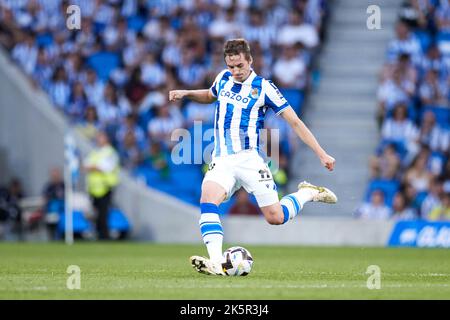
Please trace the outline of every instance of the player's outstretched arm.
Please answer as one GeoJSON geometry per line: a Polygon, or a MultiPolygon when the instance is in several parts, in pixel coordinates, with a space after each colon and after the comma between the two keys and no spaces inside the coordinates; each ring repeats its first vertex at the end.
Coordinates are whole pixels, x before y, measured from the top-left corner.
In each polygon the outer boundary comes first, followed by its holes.
{"type": "Polygon", "coordinates": [[[288,108],[281,113],[282,117],[286,120],[295,132],[305,144],[307,144],[316,154],[319,158],[323,166],[325,166],[328,170],[333,171],[335,163],[335,159],[326,153],[320,145],[312,133],[303,122],[299,118],[293,110],[292,108],[288,108]]]}
{"type": "Polygon", "coordinates": [[[199,90],[173,90],[169,92],[169,101],[173,101],[180,100],[184,98],[187,98],[196,102],[208,104],[213,102],[217,99],[213,95],[209,89],[203,89],[199,90]]]}

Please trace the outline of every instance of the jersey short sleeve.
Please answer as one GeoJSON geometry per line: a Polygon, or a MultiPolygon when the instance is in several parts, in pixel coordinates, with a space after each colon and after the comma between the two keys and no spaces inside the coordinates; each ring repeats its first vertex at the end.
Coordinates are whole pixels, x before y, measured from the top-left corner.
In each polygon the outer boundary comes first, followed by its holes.
{"type": "Polygon", "coordinates": [[[211,89],[209,89],[213,96],[217,98],[218,95],[220,90],[219,88],[220,84],[220,82],[227,74],[228,72],[231,76],[231,73],[226,69],[224,69],[217,75],[214,81],[214,82],[210,88],[211,89]]]}
{"type": "Polygon", "coordinates": [[[263,89],[265,94],[264,99],[264,104],[273,110],[275,114],[279,115],[290,106],[289,102],[287,101],[276,86],[269,80],[264,80],[263,83],[264,88],[263,89]]]}

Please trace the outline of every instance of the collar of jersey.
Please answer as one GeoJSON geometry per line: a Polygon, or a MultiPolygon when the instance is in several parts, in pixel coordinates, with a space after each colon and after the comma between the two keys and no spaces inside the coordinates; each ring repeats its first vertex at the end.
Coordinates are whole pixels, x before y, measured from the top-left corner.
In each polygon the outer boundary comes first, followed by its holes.
{"type": "Polygon", "coordinates": [[[232,76],[233,80],[234,83],[243,84],[250,84],[250,86],[253,80],[256,76],[256,74],[252,68],[251,71],[251,72],[247,79],[243,82],[236,81],[232,76]]]}

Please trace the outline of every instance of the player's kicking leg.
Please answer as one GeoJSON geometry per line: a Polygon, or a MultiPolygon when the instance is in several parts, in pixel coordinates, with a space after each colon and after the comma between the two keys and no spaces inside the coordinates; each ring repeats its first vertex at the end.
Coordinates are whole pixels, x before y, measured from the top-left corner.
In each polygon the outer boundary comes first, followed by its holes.
{"type": "Polygon", "coordinates": [[[301,210],[306,202],[320,202],[332,204],[337,203],[337,196],[329,189],[324,187],[316,186],[305,181],[298,184],[298,191],[285,196],[278,202],[271,205],[260,207],[267,221],[271,224],[283,224],[294,218],[301,210]]]}
{"type": "Polygon", "coordinates": [[[304,182],[299,183],[298,188],[299,189],[298,193],[302,192],[302,191],[306,190],[310,191],[311,201],[316,202],[322,202],[326,203],[333,204],[337,202],[337,196],[330,190],[328,188],[316,186],[312,184],[305,181],[302,181],[304,182]]]}

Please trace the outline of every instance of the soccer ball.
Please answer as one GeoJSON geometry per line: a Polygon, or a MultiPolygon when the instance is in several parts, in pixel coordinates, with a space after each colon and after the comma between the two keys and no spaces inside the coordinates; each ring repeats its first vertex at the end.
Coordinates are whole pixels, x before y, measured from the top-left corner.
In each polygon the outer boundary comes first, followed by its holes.
{"type": "Polygon", "coordinates": [[[249,251],[242,247],[236,246],[228,249],[223,253],[224,261],[222,264],[223,269],[227,276],[245,276],[249,274],[252,268],[253,263],[253,259],[249,251]]]}

